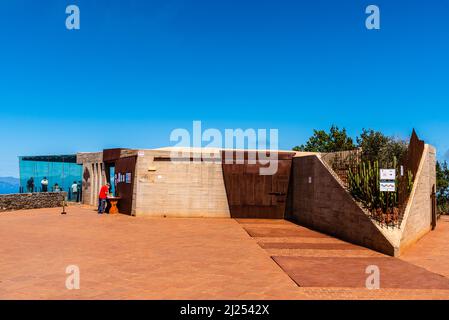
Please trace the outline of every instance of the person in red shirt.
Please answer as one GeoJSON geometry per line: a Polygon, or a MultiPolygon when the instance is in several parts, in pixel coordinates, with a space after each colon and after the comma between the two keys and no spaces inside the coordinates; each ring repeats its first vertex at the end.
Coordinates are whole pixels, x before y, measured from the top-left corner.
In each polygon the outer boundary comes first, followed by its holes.
{"type": "Polygon", "coordinates": [[[107,184],[102,186],[100,190],[99,197],[99,201],[98,212],[99,214],[103,214],[106,208],[107,197],[109,192],[110,185],[108,182],[107,184]]]}

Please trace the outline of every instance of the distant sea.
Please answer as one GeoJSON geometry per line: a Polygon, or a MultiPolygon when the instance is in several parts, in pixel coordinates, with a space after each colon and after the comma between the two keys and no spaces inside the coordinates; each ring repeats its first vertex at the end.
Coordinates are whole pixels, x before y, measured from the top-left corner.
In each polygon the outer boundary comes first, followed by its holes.
{"type": "Polygon", "coordinates": [[[0,194],[5,194],[18,193],[19,189],[19,180],[18,178],[10,177],[0,177],[0,194]]]}

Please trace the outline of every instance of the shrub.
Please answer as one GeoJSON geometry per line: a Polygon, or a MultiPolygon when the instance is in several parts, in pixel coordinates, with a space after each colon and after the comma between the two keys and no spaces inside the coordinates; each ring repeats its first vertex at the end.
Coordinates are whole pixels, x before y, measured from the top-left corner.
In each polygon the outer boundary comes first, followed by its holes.
{"type": "Polygon", "coordinates": [[[438,210],[439,214],[449,214],[449,169],[448,165],[446,161],[442,162],[444,163],[437,162],[436,166],[437,186],[436,194],[437,196],[437,202],[438,210]]]}
{"type": "Polygon", "coordinates": [[[398,138],[385,136],[383,133],[369,129],[363,129],[359,137],[357,137],[357,142],[358,146],[362,151],[362,160],[372,162],[379,161],[380,168],[394,167],[395,162],[403,162],[407,152],[408,144],[407,142],[398,138]]]}

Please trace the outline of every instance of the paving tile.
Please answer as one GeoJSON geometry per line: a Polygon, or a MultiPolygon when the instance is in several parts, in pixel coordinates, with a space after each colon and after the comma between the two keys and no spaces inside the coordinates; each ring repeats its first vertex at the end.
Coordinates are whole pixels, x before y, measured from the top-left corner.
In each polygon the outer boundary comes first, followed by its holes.
{"type": "Polygon", "coordinates": [[[252,237],[296,237],[327,238],[328,236],[311,230],[295,228],[293,227],[272,228],[264,226],[263,227],[255,226],[245,225],[244,228],[248,233],[252,237]]]}
{"type": "Polygon", "coordinates": [[[343,258],[331,257],[272,257],[280,266],[299,286],[306,287],[342,287],[365,288],[368,275],[366,272],[367,267],[373,265],[378,267],[380,272],[380,288],[386,288],[411,289],[442,289],[449,290],[449,279],[426,270],[425,269],[392,257],[358,258],[348,257],[343,258]]]}
{"type": "Polygon", "coordinates": [[[401,255],[400,259],[418,265],[431,271],[445,276],[449,278],[449,252],[448,248],[449,240],[449,216],[441,216],[437,223],[437,228],[429,233],[422,238],[415,244],[401,255]]]}
{"type": "Polygon", "coordinates": [[[238,221],[242,226],[255,240],[301,288],[308,298],[353,299],[390,299],[394,297],[401,299],[427,298],[449,299],[448,279],[431,270],[440,271],[442,275],[447,275],[449,260],[445,246],[449,240],[449,220],[445,217],[440,220],[437,232],[431,233],[421,240],[416,250],[411,250],[405,255],[404,260],[414,261],[414,265],[398,259],[389,257],[377,252],[330,237],[319,238],[316,232],[300,226],[296,229],[289,221],[283,224],[277,221],[270,225],[270,220],[246,222],[242,219],[238,221]],[[381,283],[382,289],[373,291],[365,289],[365,282],[368,275],[365,272],[367,266],[373,264],[378,265],[381,271],[381,283]],[[441,252],[445,252],[441,258],[441,252]]]}
{"type": "Polygon", "coordinates": [[[449,221],[442,228],[440,223],[436,231],[423,238],[416,247],[405,254],[403,259],[409,263],[396,259],[392,262],[381,262],[385,280],[393,277],[393,282],[402,279],[400,285],[378,290],[369,290],[360,287],[360,279],[354,276],[354,287],[331,287],[329,283],[316,287],[299,287],[292,279],[292,274],[297,274],[302,279],[304,273],[310,277],[316,268],[340,272],[339,261],[344,258],[356,259],[352,266],[365,264],[375,258],[387,258],[382,254],[344,242],[283,220],[247,219],[199,219],[132,217],[123,215],[99,216],[89,207],[77,206],[68,208],[67,216],[60,215],[60,209],[42,209],[0,213],[0,299],[430,299],[448,299],[449,292],[446,288],[446,278],[435,278],[435,272],[448,276],[449,257],[446,250],[449,221]],[[81,290],[66,290],[66,267],[71,264],[79,265],[81,274],[81,290]],[[281,259],[298,259],[302,265],[299,272],[292,266],[293,271],[283,270],[270,256],[281,259]],[[410,273],[425,280],[425,284],[395,276],[401,269],[404,274],[410,273]],[[319,258],[328,259],[326,263],[319,264],[319,258]]]}
{"type": "Polygon", "coordinates": [[[2,213],[0,217],[0,229],[2,260],[0,266],[0,299],[101,299],[105,298],[118,299],[144,298],[157,299],[174,299],[205,298],[209,299],[232,298],[239,299],[249,291],[265,292],[260,297],[276,299],[288,295],[298,297],[302,296],[296,285],[248,235],[237,222],[231,219],[199,219],[141,218],[122,215],[110,216],[99,216],[89,208],[69,207],[67,216],[61,216],[58,209],[43,209],[2,213]],[[81,290],[67,290],[64,285],[68,275],[64,272],[69,264],[79,265],[81,275],[81,290]],[[209,291],[212,281],[216,290],[209,291]]]}

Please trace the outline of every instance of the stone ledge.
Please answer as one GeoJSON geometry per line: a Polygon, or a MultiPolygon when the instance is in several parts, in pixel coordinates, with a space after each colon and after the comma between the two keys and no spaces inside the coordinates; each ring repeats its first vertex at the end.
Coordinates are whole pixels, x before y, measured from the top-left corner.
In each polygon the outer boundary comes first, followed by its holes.
{"type": "Polygon", "coordinates": [[[62,206],[63,196],[65,200],[68,194],[65,192],[49,192],[47,193],[34,193],[12,194],[0,195],[0,212],[21,210],[26,209],[49,208],[62,206]]]}

